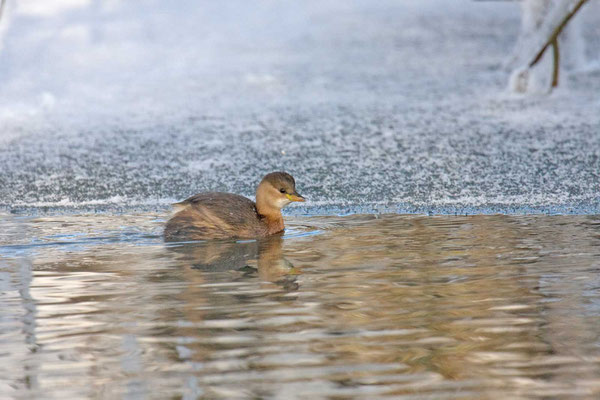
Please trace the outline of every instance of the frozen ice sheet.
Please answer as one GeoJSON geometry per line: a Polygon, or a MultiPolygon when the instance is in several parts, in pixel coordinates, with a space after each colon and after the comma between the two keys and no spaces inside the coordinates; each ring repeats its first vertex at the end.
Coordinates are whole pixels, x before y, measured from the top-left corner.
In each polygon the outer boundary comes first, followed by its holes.
{"type": "MultiPolygon", "coordinates": [[[[0,206],[6,210],[135,209],[164,209],[171,202],[204,190],[227,190],[251,196],[260,176],[275,169],[293,172],[300,191],[310,199],[306,206],[290,208],[288,213],[369,212],[469,213],[476,212],[600,212],[600,76],[594,68],[562,78],[562,88],[549,96],[518,97],[505,93],[509,75],[501,67],[513,48],[519,28],[519,5],[500,2],[446,1],[344,1],[268,2],[158,2],[81,1],[31,2],[7,10],[0,54],[0,206]]],[[[599,23],[584,25],[589,55],[599,54],[599,23]]],[[[599,19],[596,14],[585,16],[593,22],[599,19]]]]}

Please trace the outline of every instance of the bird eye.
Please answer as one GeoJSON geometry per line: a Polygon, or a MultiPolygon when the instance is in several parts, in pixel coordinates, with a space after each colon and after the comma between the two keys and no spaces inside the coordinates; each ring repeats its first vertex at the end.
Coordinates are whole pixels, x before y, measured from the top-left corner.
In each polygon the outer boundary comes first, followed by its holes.
{"type": "Polygon", "coordinates": [[[283,188],[281,188],[280,191],[281,193],[285,193],[287,191],[283,188]]]}

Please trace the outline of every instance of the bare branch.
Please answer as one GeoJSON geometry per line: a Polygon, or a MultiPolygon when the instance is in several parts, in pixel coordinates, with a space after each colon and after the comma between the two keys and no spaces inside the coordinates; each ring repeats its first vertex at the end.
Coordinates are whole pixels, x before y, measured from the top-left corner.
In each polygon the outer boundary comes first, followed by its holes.
{"type": "Polygon", "coordinates": [[[558,87],[559,73],[560,57],[558,40],[556,37],[552,43],[553,53],[553,70],[552,87],[558,87]]]}
{"type": "MultiPolygon", "coordinates": [[[[554,30],[544,45],[539,51],[529,65],[530,68],[539,62],[543,55],[546,49],[554,43],[559,35],[570,20],[577,12],[588,0],[579,0],[573,9],[566,15],[558,26],[554,30]]],[[[556,45],[556,50],[558,47],[556,45]]]]}

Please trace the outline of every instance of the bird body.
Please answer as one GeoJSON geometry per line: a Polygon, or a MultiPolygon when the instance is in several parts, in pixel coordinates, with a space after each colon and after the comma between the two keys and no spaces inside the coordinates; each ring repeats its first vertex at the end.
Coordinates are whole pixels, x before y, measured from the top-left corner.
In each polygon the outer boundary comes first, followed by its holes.
{"type": "Polygon", "coordinates": [[[256,197],[256,203],[247,198],[236,194],[217,192],[210,192],[197,194],[181,202],[174,204],[176,212],[166,225],[164,235],[167,241],[239,238],[257,238],[269,236],[283,231],[285,229],[281,209],[293,201],[305,201],[296,191],[294,178],[289,174],[282,172],[274,172],[265,176],[257,188],[256,197]]]}

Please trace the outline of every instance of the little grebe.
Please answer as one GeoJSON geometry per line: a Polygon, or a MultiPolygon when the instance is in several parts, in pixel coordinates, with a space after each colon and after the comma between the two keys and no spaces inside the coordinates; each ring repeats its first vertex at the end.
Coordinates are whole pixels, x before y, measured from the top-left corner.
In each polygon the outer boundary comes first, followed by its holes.
{"type": "Polygon", "coordinates": [[[197,194],[181,202],[174,204],[176,213],[166,224],[164,235],[167,241],[239,238],[257,238],[267,236],[284,231],[284,225],[281,209],[292,202],[302,202],[306,200],[296,191],[294,178],[290,174],[283,172],[274,172],[266,175],[259,184],[256,191],[256,203],[242,196],[228,193],[213,192],[197,194]]]}

